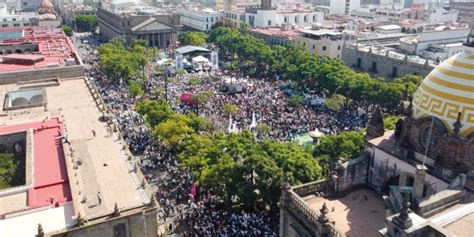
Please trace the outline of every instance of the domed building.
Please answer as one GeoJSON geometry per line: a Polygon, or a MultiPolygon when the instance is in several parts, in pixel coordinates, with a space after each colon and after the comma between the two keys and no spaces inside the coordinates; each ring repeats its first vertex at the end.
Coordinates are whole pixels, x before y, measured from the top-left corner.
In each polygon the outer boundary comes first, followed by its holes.
{"type": "Polygon", "coordinates": [[[406,111],[406,117],[399,120],[395,133],[395,137],[400,146],[408,150],[408,158],[421,159],[438,168],[447,168],[457,172],[467,173],[474,171],[474,52],[470,50],[465,50],[440,64],[423,80],[420,86],[413,96],[413,99],[406,111]]]}
{"type": "Polygon", "coordinates": [[[474,231],[474,226],[464,224],[471,223],[474,216],[474,24],[471,24],[471,31],[463,51],[440,64],[427,75],[413,96],[403,103],[402,111],[403,115],[397,122],[395,130],[385,132],[381,110],[376,108],[367,127],[365,152],[358,158],[339,164],[338,168],[331,172],[330,178],[291,187],[286,179],[282,187],[282,196],[280,200],[280,236],[395,236],[406,237],[429,236],[471,236],[474,231]]]}
{"type": "Polygon", "coordinates": [[[43,0],[41,4],[39,6],[37,10],[38,16],[38,25],[41,26],[56,26],[56,27],[60,25],[60,23],[58,15],[55,11],[54,9],[54,5],[48,0],[43,0]]]}
{"type": "Polygon", "coordinates": [[[474,55],[467,50],[448,59],[438,66],[425,78],[415,94],[413,99],[414,113],[413,115],[415,119],[432,116],[440,120],[444,125],[449,133],[452,134],[456,131],[455,124],[458,118],[458,113],[461,113],[460,121],[462,125],[456,133],[465,138],[472,137],[474,130],[474,55]]]}

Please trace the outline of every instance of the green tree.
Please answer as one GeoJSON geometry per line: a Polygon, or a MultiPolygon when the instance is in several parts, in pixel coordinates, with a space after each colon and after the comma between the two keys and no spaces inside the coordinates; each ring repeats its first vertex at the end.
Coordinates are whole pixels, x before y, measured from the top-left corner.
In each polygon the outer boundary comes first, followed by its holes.
{"type": "Polygon", "coordinates": [[[97,30],[98,24],[97,17],[94,15],[76,15],[75,19],[75,23],[78,31],[81,32],[94,32],[97,30]]]}
{"type": "Polygon", "coordinates": [[[134,80],[130,80],[132,81],[129,81],[128,90],[129,92],[133,97],[140,96],[143,94],[142,87],[141,83],[134,80]]]}
{"type": "Polygon", "coordinates": [[[66,25],[63,25],[63,29],[64,33],[69,37],[72,37],[73,36],[73,32],[72,28],[66,25]]]}
{"type": "Polygon", "coordinates": [[[224,104],[223,109],[224,113],[229,116],[233,115],[232,116],[236,114],[238,110],[238,108],[235,104],[231,104],[227,103],[228,104],[224,104]]]}
{"type": "Polygon", "coordinates": [[[312,157],[311,153],[295,143],[281,143],[269,140],[261,141],[256,140],[250,131],[245,130],[241,133],[217,133],[200,135],[192,134],[180,145],[183,149],[177,158],[181,163],[192,169],[195,178],[203,187],[212,188],[225,201],[226,205],[241,204],[248,208],[253,208],[256,202],[275,207],[278,200],[283,173],[289,172],[294,183],[301,183],[315,180],[321,177],[321,168],[312,157]],[[236,198],[237,204],[231,201],[236,198]]]}
{"type": "Polygon", "coordinates": [[[147,124],[152,128],[156,127],[159,124],[175,116],[175,112],[171,108],[168,103],[164,100],[145,100],[139,101],[136,105],[136,111],[141,114],[144,118],[147,124]]]}
{"type": "Polygon", "coordinates": [[[385,114],[384,119],[383,117],[384,125],[384,129],[387,130],[394,130],[396,128],[396,124],[397,122],[400,118],[400,116],[385,114]]]}
{"type": "Polygon", "coordinates": [[[365,145],[363,133],[355,131],[350,132],[343,132],[337,135],[326,136],[321,139],[320,144],[315,147],[315,154],[318,156],[326,155],[333,159],[343,158],[349,160],[357,157],[362,154],[365,145]]]}
{"type": "Polygon", "coordinates": [[[303,96],[297,94],[293,94],[289,96],[288,100],[288,104],[291,106],[299,106],[303,104],[304,100],[303,96]]]}
{"type": "Polygon", "coordinates": [[[183,143],[185,138],[194,133],[194,129],[190,126],[191,122],[190,118],[184,115],[175,115],[174,117],[158,124],[153,131],[153,135],[157,138],[162,140],[164,145],[170,149],[179,149],[181,144],[183,143]]]}
{"type": "Polygon", "coordinates": [[[335,94],[325,100],[325,105],[330,109],[334,111],[340,111],[346,99],[345,97],[339,94],[335,94]]]}
{"type": "Polygon", "coordinates": [[[184,32],[180,34],[179,33],[178,39],[181,43],[183,45],[203,46],[206,42],[207,36],[208,35],[202,32],[184,32]]]}
{"type": "Polygon", "coordinates": [[[0,153],[0,189],[4,188],[8,188],[11,187],[12,181],[12,179],[15,173],[16,169],[16,161],[15,163],[13,154],[9,153],[0,153]]]}

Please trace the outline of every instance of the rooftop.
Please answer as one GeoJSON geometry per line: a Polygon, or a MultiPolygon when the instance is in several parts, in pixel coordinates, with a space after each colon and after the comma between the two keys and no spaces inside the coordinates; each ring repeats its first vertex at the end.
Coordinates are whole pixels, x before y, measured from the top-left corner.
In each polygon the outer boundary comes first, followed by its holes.
{"type": "MultiPolygon", "coordinates": [[[[117,203],[120,210],[140,207],[149,202],[148,195],[139,186],[143,177],[138,173],[129,172],[132,168],[131,163],[127,161],[127,153],[122,149],[124,145],[115,134],[111,136],[107,133],[106,124],[99,119],[102,115],[93,98],[84,78],[61,80],[59,86],[44,87],[47,95],[47,110],[41,107],[8,111],[0,111],[0,131],[24,129],[28,127],[36,129],[41,125],[41,121],[48,117],[47,124],[48,129],[41,130],[34,136],[39,136],[34,143],[34,151],[49,158],[43,162],[35,162],[35,186],[36,195],[34,199],[27,201],[34,207],[42,206],[51,195],[57,195],[56,200],[68,202],[57,208],[47,207],[47,209],[40,208],[32,214],[13,216],[0,221],[0,236],[22,236],[22,228],[8,228],[4,226],[19,226],[27,220],[22,217],[28,216],[28,223],[42,223],[45,232],[58,230],[58,223],[63,223],[62,228],[74,221],[78,212],[86,219],[99,218],[110,215],[114,209],[114,204],[117,203]],[[59,208],[64,209],[54,221],[48,220],[48,211],[53,211],[59,208]],[[71,145],[61,143],[58,133],[64,128],[71,145]],[[100,190],[102,197],[102,205],[98,203],[97,194],[100,190]],[[64,184],[69,181],[70,191],[64,184]],[[2,233],[3,230],[12,232],[2,233]],[[95,130],[96,136],[91,132],[95,130]]],[[[6,92],[19,90],[22,85],[16,84],[0,85],[0,104],[3,104],[6,92]]],[[[36,233],[36,225],[32,225],[31,233],[36,233]]]]}
{"type": "Polygon", "coordinates": [[[72,65],[80,65],[81,63],[76,55],[76,51],[71,41],[63,32],[61,28],[47,27],[18,27],[16,28],[0,28],[0,51],[3,50],[5,54],[2,56],[12,58],[28,60],[42,56],[45,60],[40,60],[30,64],[11,63],[0,62],[0,72],[6,72],[53,67],[60,67],[72,65]],[[12,45],[17,50],[11,50],[12,45]]]}
{"type": "Polygon", "coordinates": [[[377,231],[385,227],[385,210],[382,198],[378,194],[371,190],[367,189],[358,189],[351,192],[345,196],[337,199],[324,197],[319,197],[312,195],[304,198],[307,205],[314,211],[318,213],[325,202],[329,210],[328,216],[331,221],[335,221],[335,226],[347,236],[352,236],[377,237],[381,235],[377,231]]]}
{"type": "MultiPolygon", "coordinates": [[[[28,189],[28,193],[25,201],[29,209],[33,209],[50,205],[49,199],[54,197],[54,202],[61,204],[72,200],[68,177],[64,157],[64,153],[60,144],[60,131],[65,127],[56,119],[41,122],[27,123],[3,127],[0,132],[3,134],[13,133],[33,129],[33,186],[28,189]]],[[[23,204],[17,205],[10,203],[1,203],[4,205],[9,205],[2,208],[2,215],[6,212],[20,210],[25,208],[23,204]]]]}
{"type": "Polygon", "coordinates": [[[301,30],[302,33],[314,35],[319,36],[325,35],[329,35],[333,36],[336,35],[340,35],[343,33],[328,29],[321,29],[319,30],[301,30]]]}
{"type": "Polygon", "coordinates": [[[250,29],[251,32],[259,33],[272,36],[286,38],[291,38],[298,34],[301,31],[292,29],[288,30],[283,30],[282,28],[276,27],[272,27],[270,28],[262,28],[250,29]]]}

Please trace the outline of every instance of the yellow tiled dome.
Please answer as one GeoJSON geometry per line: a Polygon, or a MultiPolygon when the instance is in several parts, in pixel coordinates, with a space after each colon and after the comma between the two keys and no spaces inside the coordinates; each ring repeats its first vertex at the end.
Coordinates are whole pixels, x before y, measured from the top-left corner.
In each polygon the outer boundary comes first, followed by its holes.
{"type": "Polygon", "coordinates": [[[428,116],[432,116],[441,120],[451,133],[453,129],[453,124],[457,118],[458,112],[462,112],[461,121],[462,125],[460,135],[466,137],[470,135],[474,130],[474,54],[466,51],[458,54],[450,58],[439,65],[423,80],[420,86],[414,95],[413,101],[414,113],[414,118],[420,118],[428,116]]]}

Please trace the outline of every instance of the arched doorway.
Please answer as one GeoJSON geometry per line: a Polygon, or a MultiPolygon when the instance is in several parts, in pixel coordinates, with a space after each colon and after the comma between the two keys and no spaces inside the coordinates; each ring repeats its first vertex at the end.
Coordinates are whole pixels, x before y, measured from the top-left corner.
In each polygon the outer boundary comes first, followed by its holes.
{"type": "Polygon", "coordinates": [[[399,185],[399,181],[400,175],[397,175],[387,179],[387,181],[383,184],[382,189],[382,191],[383,193],[388,195],[390,191],[390,186],[397,186],[399,185]]]}

